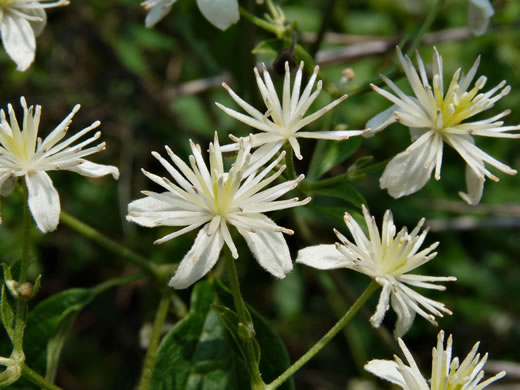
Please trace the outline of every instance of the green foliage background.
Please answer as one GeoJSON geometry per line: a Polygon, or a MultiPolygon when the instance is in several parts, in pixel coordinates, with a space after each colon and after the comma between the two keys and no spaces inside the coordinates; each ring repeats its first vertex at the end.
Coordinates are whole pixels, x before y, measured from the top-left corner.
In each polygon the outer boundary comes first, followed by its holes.
{"type": "MultiPolygon", "coordinates": [[[[18,98],[24,95],[30,104],[42,104],[41,135],[49,133],[78,102],[83,106],[71,125],[72,133],[99,119],[107,149],[92,160],[119,166],[122,178],[116,183],[110,178],[93,180],[63,171],[50,174],[60,194],[62,209],[158,264],[179,261],[191,246],[195,235],[191,233],[155,248],[151,242],[172,230],[167,228],[145,229],[125,222],[127,204],[153,185],[140,172],[140,167],[162,175],[164,169],[149,155],[152,150],[162,152],[165,143],[183,158],[189,154],[188,138],[206,146],[217,129],[222,144],[228,133],[244,135],[251,131],[219,110],[213,102],[236,107],[220,85],[186,96],[181,88],[191,81],[226,75],[236,92],[257,107],[263,107],[255,86],[252,69],[257,61],[273,62],[273,54],[251,55],[251,50],[264,40],[274,38],[243,19],[224,33],[217,30],[202,17],[193,0],[178,1],[169,15],[153,29],[144,29],[144,13],[137,0],[107,1],[72,1],[70,7],[48,10],[49,22],[38,42],[36,61],[26,73],[18,73],[4,51],[0,49],[0,106],[5,108],[10,101],[20,113],[18,98]]],[[[385,210],[392,209],[397,225],[412,228],[423,215],[433,226],[426,243],[441,242],[437,258],[420,270],[427,275],[454,275],[459,279],[444,292],[426,295],[445,302],[455,315],[439,319],[441,328],[454,335],[456,355],[465,355],[476,341],[481,340],[481,351],[488,351],[492,360],[520,362],[520,241],[518,237],[520,222],[519,179],[500,173],[501,183],[487,182],[480,206],[469,208],[456,195],[464,187],[463,160],[447,149],[440,183],[433,180],[419,193],[396,200],[378,188],[380,170],[353,184],[380,221],[385,210]]],[[[66,389],[130,389],[136,384],[145,352],[138,343],[143,320],[152,322],[161,287],[146,279],[98,294],[76,317],[57,372],[57,383],[66,389]]],[[[349,271],[322,272],[299,266],[283,281],[275,280],[258,266],[241,241],[238,264],[245,300],[271,322],[286,344],[292,362],[322,336],[368,284],[368,278],[349,271]]],[[[511,107],[508,125],[520,123],[520,58],[519,1],[496,0],[492,29],[483,37],[436,43],[445,61],[446,79],[460,66],[466,71],[480,53],[483,59],[478,73],[488,76],[487,89],[506,79],[513,91],[489,111],[493,115],[511,107]]],[[[36,302],[68,288],[90,288],[110,278],[137,271],[62,223],[56,232],[44,235],[33,229],[31,279],[42,273],[42,288],[36,302]]],[[[382,330],[374,330],[367,322],[377,302],[373,298],[364,311],[328,346],[295,376],[296,389],[343,389],[359,376],[375,382],[361,368],[372,358],[391,358],[396,345],[388,338],[396,317],[389,311],[382,330]]],[[[328,32],[389,38],[413,37],[429,10],[431,2],[415,1],[337,1],[327,27],[328,32]]],[[[347,233],[341,217],[345,211],[357,212],[362,199],[316,193],[311,206],[276,215],[282,225],[295,229],[295,235],[287,238],[294,258],[298,249],[311,244],[334,242],[333,227],[347,233]]],[[[338,166],[327,169],[324,178],[340,174],[360,157],[373,156],[378,163],[402,151],[410,143],[407,129],[396,124],[371,139],[345,141],[341,148],[327,151],[350,156],[338,166]]],[[[349,98],[325,118],[310,125],[311,130],[329,129],[342,123],[352,129],[361,129],[369,118],[389,105],[383,98],[369,90],[349,98]]],[[[0,250],[2,261],[10,263],[20,257],[22,191],[1,200],[0,250]]],[[[386,53],[322,67],[323,75],[336,84],[344,67],[351,67],[357,76],[347,84],[347,90],[366,83],[396,62],[392,47],[386,53]]],[[[318,32],[327,1],[289,0],[280,2],[288,21],[296,21],[301,32],[318,32]]],[[[433,343],[438,330],[419,317],[405,339],[428,376],[433,343]]],[[[446,0],[431,30],[438,31],[466,27],[466,1],[446,0]]],[[[514,168],[520,170],[519,144],[515,140],[481,139],[476,144],[514,168]]],[[[307,172],[316,142],[312,140],[302,142],[304,160],[296,165],[297,172],[307,172]]],[[[264,11],[250,0],[240,3],[260,16],[264,11]]],[[[432,45],[419,49],[427,63],[431,61],[432,45]]],[[[327,103],[331,98],[323,91],[314,108],[327,103]]],[[[180,291],[180,298],[189,306],[190,291],[180,291]]],[[[340,148],[320,141],[319,148],[340,148]]],[[[325,42],[321,49],[333,49],[336,45],[325,42]]],[[[503,382],[520,383],[514,375],[503,382]]],[[[213,274],[222,275],[219,264],[213,274]]]]}

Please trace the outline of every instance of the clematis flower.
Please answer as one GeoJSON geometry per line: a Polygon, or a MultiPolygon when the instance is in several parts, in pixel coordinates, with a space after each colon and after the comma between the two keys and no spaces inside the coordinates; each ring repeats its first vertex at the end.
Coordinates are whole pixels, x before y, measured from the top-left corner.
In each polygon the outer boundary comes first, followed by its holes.
{"type": "Polygon", "coordinates": [[[56,229],[59,221],[60,209],[60,202],[58,193],[54,187],[52,181],[46,172],[56,170],[66,170],[90,177],[98,177],[110,174],[116,179],[120,176],[117,167],[107,165],[95,164],[83,158],[105,149],[106,144],[103,142],[95,146],[83,149],[88,145],[100,138],[101,132],[97,132],[89,138],[73,145],[78,140],[101,124],[97,121],[64,141],[60,142],[65,136],[74,115],[80,108],[79,104],[75,106],[71,112],[43,141],[38,135],[38,131],[41,113],[41,105],[27,107],[25,99],[21,97],[21,104],[24,111],[23,126],[21,131],[12,105],[8,104],[9,123],[4,110],[0,110],[0,191],[5,192],[12,186],[11,179],[24,176],[28,192],[28,205],[39,230],[45,233],[56,229]]]}
{"type": "MultiPolygon", "coordinates": [[[[240,16],[239,13],[238,0],[197,0],[197,4],[199,9],[205,18],[213,25],[221,30],[225,30],[238,21],[240,16]]],[[[169,13],[173,5],[178,0],[147,0],[140,3],[148,12],[145,21],[145,25],[148,29],[154,26],[169,13]]]]}
{"type": "Polygon", "coordinates": [[[363,215],[370,235],[367,237],[357,222],[346,212],[344,220],[354,239],[353,243],[335,229],[334,231],[341,243],[334,245],[320,245],[308,247],[299,251],[296,262],[322,270],[342,268],[348,268],[365,274],[373,279],[383,287],[376,310],[370,321],[374,327],[379,327],[390,304],[398,316],[395,332],[399,337],[408,331],[417,313],[436,326],[435,316],[443,317],[443,313],[452,314],[443,304],[423,296],[408,286],[444,291],[446,287],[434,283],[445,281],[455,281],[456,277],[439,277],[410,274],[409,272],[433,259],[436,255],[437,242],[425,249],[419,250],[427,235],[427,229],[421,230],[424,223],[424,217],[410,233],[404,228],[397,232],[390,209],[385,212],[381,232],[379,231],[374,218],[370,216],[367,208],[363,205],[363,215]]]}
{"type": "Polygon", "coordinates": [[[273,175],[268,176],[273,169],[283,158],[283,153],[262,170],[251,167],[251,143],[243,139],[236,159],[228,173],[224,169],[221,147],[216,133],[214,141],[209,147],[209,168],[205,163],[199,146],[191,142],[192,154],[189,158],[190,166],[183,162],[169,147],[164,146],[175,167],[158,153],[152,152],[177,183],[143,170],[147,177],[164,188],[166,192],[159,193],[143,190],[145,197],[129,203],[127,220],[146,227],[165,226],[185,226],[154,242],[159,244],[201,227],[192,247],[182,260],[169,285],[177,289],[187,288],[208,273],[218,260],[220,252],[225,242],[235,259],[239,257],[237,249],[231,236],[229,225],[233,225],[244,238],[254,256],[262,267],[276,277],[282,278],[293,269],[288,247],[282,233],[293,234],[292,230],[279,226],[262,213],[308,204],[310,197],[300,201],[296,198],[285,200],[276,200],[297,186],[304,176],[267,188],[271,183],[278,178],[286,166],[280,167],[273,175]]]}
{"type": "MultiPolygon", "coordinates": [[[[280,101],[269,73],[264,64],[263,69],[263,81],[260,75],[258,69],[254,68],[257,84],[267,109],[264,114],[240,98],[226,83],[222,84],[232,98],[248,115],[241,113],[217,103],[215,104],[226,113],[236,119],[248,125],[261,131],[262,133],[252,135],[253,148],[259,148],[254,155],[254,161],[266,162],[276,154],[286,142],[290,143],[296,157],[302,159],[300,148],[297,138],[308,138],[334,140],[345,140],[352,136],[363,134],[368,130],[332,131],[317,131],[313,132],[299,131],[305,126],[322,116],[347,98],[346,94],[310,115],[303,117],[322,89],[322,82],[318,81],[316,90],[312,91],[319,69],[317,65],[314,71],[301,95],[300,91],[302,78],[303,63],[302,61],[297,71],[291,93],[290,80],[290,67],[286,61],[283,87],[282,104],[280,101]]],[[[237,137],[230,136],[235,143],[223,146],[221,150],[225,152],[238,150],[239,144],[237,137]]]]}
{"type": "Polygon", "coordinates": [[[68,5],[70,1],[66,0],[49,1],[47,0],[0,0],[0,31],[4,48],[9,56],[17,65],[17,70],[22,71],[27,70],[34,60],[36,47],[36,42],[35,38],[41,34],[46,24],[47,19],[45,9],[48,8],[68,5]]]}
{"type": "Polygon", "coordinates": [[[466,177],[467,193],[459,192],[460,196],[469,204],[477,204],[481,199],[485,177],[495,181],[500,180],[485,167],[487,163],[507,174],[514,175],[517,171],[497,160],[476,146],[473,136],[479,136],[501,138],[519,138],[520,134],[513,134],[509,132],[520,130],[520,126],[503,126],[504,122],[499,120],[509,114],[510,109],[487,119],[464,122],[474,116],[493,107],[496,102],[509,93],[511,88],[503,81],[487,92],[479,92],[484,88],[487,78],[483,76],[479,77],[470,90],[470,85],[476,74],[480,59],[479,57],[466,75],[461,75],[460,67],[453,76],[444,93],[443,60],[435,48],[433,56],[433,80],[431,86],[427,76],[425,66],[419,54],[417,54],[419,74],[409,58],[402,55],[401,51],[397,48],[398,56],[415,96],[408,96],[389,79],[381,75],[393,94],[372,84],[372,89],[395,104],[373,118],[366,124],[376,132],[397,121],[410,129],[412,143],[405,151],[398,154],[390,161],[380,179],[380,187],[387,190],[392,197],[397,198],[417,192],[427,183],[433,171],[436,180],[440,179],[444,143],[454,148],[466,162],[466,177]]]}
{"type": "Polygon", "coordinates": [[[481,382],[484,376],[483,368],[487,360],[487,353],[481,358],[478,352],[479,343],[477,342],[464,360],[460,362],[458,357],[452,358],[452,335],[448,337],[446,347],[444,347],[444,333],[441,329],[438,335],[437,346],[433,348],[432,374],[429,383],[422,375],[412,355],[401,338],[397,339],[407,361],[408,365],[395,355],[395,361],[381,360],[372,360],[365,365],[365,370],[379,377],[395,384],[405,390],[446,390],[450,389],[481,390],[505,376],[507,372],[503,371],[481,382]]]}

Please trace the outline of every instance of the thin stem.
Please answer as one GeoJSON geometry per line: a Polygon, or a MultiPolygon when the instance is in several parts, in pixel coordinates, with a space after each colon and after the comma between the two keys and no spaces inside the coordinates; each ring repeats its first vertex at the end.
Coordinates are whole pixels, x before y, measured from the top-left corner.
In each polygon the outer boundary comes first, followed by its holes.
{"type": "Polygon", "coordinates": [[[296,179],[296,175],[294,163],[294,155],[293,150],[291,146],[288,142],[286,142],[283,148],[286,153],[285,157],[285,161],[287,168],[287,176],[289,180],[293,180],[296,179]]]}
{"type": "Polygon", "coordinates": [[[42,389],[49,390],[62,390],[61,388],[49,382],[42,376],[35,371],[30,368],[24,363],[22,370],[22,376],[42,389]]]}
{"type": "Polygon", "coordinates": [[[259,27],[274,34],[279,38],[283,37],[284,33],[284,29],[278,26],[276,26],[268,22],[263,19],[257,17],[249,12],[241,6],[239,7],[240,15],[259,27]]]}
{"type": "Polygon", "coordinates": [[[373,280],[357,300],[337,323],[312,347],[298,360],[275,380],[266,386],[266,390],[273,390],[277,388],[297,371],[321,350],[353,317],[370,297],[380,286],[373,280]]]}
{"type": "Polygon", "coordinates": [[[99,244],[101,246],[108,250],[117,254],[123,259],[132,264],[138,267],[152,276],[160,279],[162,275],[158,267],[157,267],[146,258],[133,252],[126,247],[108,238],[101,233],[62,210],[60,216],[61,221],[65,224],[79,233],[99,244]]]}
{"type": "Polygon", "coordinates": [[[94,289],[96,295],[101,293],[111,288],[126,284],[131,282],[137,280],[143,279],[149,276],[149,274],[142,272],[138,272],[140,273],[136,273],[108,280],[97,285],[94,289]]]}
{"type": "MultiPolygon", "coordinates": [[[[241,294],[238,276],[235,261],[230,255],[226,256],[226,266],[231,287],[232,294],[239,321],[246,326],[250,333],[252,339],[254,336],[254,327],[251,318],[241,294]]],[[[258,368],[256,355],[252,341],[246,340],[242,340],[245,348],[245,352],[247,356],[244,357],[251,377],[251,383],[252,389],[257,390],[264,389],[265,385],[262,379],[258,368]]]]}
{"type": "Polygon", "coordinates": [[[322,19],[320,29],[316,39],[313,43],[310,49],[310,55],[314,58],[316,58],[316,55],[320,47],[326,32],[329,25],[330,18],[334,9],[337,0],[329,0],[328,4],[322,19]]]}
{"type": "Polygon", "coordinates": [[[415,51],[421,42],[424,35],[430,28],[434,21],[441,7],[442,0],[435,0],[433,5],[424,22],[421,26],[407,52],[409,56],[415,51]]]}
{"type": "Polygon", "coordinates": [[[168,293],[165,293],[162,297],[159,303],[154,322],[150,341],[145,358],[139,384],[137,388],[139,390],[149,390],[152,373],[156,357],[162,329],[167,316],[170,302],[170,298],[168,293]]]}
{"type": "MultiPolygon", "coordinates": [[[[20,272],[18,282],[18,286],[20,286],[27,281],[27,271],[29,263],[30,230],[31,228],[31,216],[28,204],[28,190],[26,186],[23,186],[24,200],[23,232],[22,243],[22,255],[20,267],[20,272]]],[[[27,310],[27,304],[25,300],[18,296],[16,306],[16,311],[14,335],[13,346],[14,351],[21,353],[23,353],[23,340],[27,310]]]]}

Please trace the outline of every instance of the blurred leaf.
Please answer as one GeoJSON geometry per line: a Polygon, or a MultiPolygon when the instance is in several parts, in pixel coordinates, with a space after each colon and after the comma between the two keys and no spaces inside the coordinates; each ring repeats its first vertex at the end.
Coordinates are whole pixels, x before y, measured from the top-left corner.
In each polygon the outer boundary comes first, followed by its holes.
{"type": "Polygon", "coordinates": [[[304,306],[304,294],[305,288],[301,274],[298,269],[294,269],[284,280],[277,280],[275,286],[273,294],[273,298],[281,317],[286,318],[294,317],[301,313],[304,306]]]}
{"type": "Polygon", "coordinates": [[[342,163],[354,153],[358,150],[362,142],[361,137],[355,137],[342,142],[329,142],[320,140],[317,145],[307,174],[307,178],[312,181],[320,178],[324,174],[332,168],[342,163]]]}
{"type": "Polygon", "coordinates": [[[239,356],[231,346],[227,337],[227,333],[217,313],[210,308],[216,297],[212,286],[208,281],[203,281],[194,286],[189,314],[178,323],[161,342],[152,375],[151,384],[151,390],[195,390],[245,389],[250,387],[248,374],[239,356]]]}
{"type": "MultiPolygon", "coordinates": [[[[30,312],[24,337],[24,350],[26,354],[28,365],[39,373],[45,371],[47,356],[47,345],[68,322],[93,299],[96,295],[95,290],[85,289],[70,289],[59,293],[41,302],[35,307],[30,312]]],[[[51,355],[56,365],[59,357],[59,350],[54,347],[51,355]]]]}
{"type": "Polygon", "coordinates": [[[308,190],[311,195],[319,195],[323,196],[336,198],[344,200],[359,208],[364,204],[368,204],[367,203],[363,195],[355,188],[351,185],[345,181],[343,181],[328,187],[308,190]]]}
{"type": "Polygon", "coordinates": [[[7,296],[8,295],[5,291],[5,287],[6,286],[2,285],[1,300],[1,307],[0,305],[2,323],[11,341],[13,340],[14,336],[14,314],[12,309],[8,301],[7,296]]]}
{"type": "MultiPolygon", "coordinates": [[[[287,369],[290,365],[290,360],[285,345],[277,333],[266,319],[257,312],[251,306],[246,305],[252,317],[256,334],[256,339],[260,347],[261,352],[260,369],[264,381],[268,383],[275,379],[287,369]]],[[[216,282],[216,291],[221,301],[227,306],[231,306],[233,301],[230,291],[222,283],[216,282]]],[[[291,378],[278,388],[282,390],[294,390],[294,382],[291,378]]]]}
{"type": "Polygon", "coordinates": [[[65,342],[69,334],[73,324],[78,314],[79,310],[67,310],[66,315],[57,326],[55,334],[49,341],[47,345],[47,364],[45,378],[52,383],[54,383],[60,356],[65,342]]]}

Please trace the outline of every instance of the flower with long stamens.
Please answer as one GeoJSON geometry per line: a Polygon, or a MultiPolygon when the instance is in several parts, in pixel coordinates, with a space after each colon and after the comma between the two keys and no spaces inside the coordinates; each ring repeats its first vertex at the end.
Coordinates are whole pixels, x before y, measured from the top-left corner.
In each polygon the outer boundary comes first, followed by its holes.
{"type": "Polygon", "coordinates": [[[363,213],[369,234],[368,238],[359,225],[350,214],[345,213],[345,222],[355,240],[352,242],[336,230],[334,230],[341,243],[334,245],[318,245],[299,250],[296,262],[320,269],[348,268],[366,274],[383,287],[376,310],[370,321],[374,327],[379,327],[390,304],[398,316],[395,331],[396,335],[401,336],[410,328],[417,313],[436,326],[435,316],[443,317],[443,313],[451,314],[444,304],[422,296],[409,286],[443,291],[446,287],[434,283],[446,281],[455,281],[456,277],[439,277],[410,274],[409,272],[428,262],[438,254],[434,251],[438,245],[438,241],[425,249],[419,250],[427,235],[427,229],[421,230],[424,223],[424,217],[410,233],[404,228],[397,232],[390,209],[385,212],[381,233],[375,221],[363,205],[363,213]]]}
{"type": "Polygon", "coordinates": [[[97,132],[89,138],[81,142],[74,144],[79,139],[100,125],[98,121],[63,141],[73,117],[81,105],[76,105],[70,114],[43,140],[38,135],[38,131],[41,114],[41,105],[27,107],[25,99],[21,96],[21,104],[24,110],[24,117],[21,131],[12,105],[8,105],[9,122],[3,109],[0,113],[0,189],[4,191],[11,186],[8,179],[24,176],[28,192],[28,202],[30,210],[39,229],[44,233],[56,229],[59,221],[60,209],[59,195],[46,171],[66,170],[75,172],[88,177],[98,177],[110,174],[116,179],[120,176],[117,167],[92,163],[83,158],[105,149],[105,142],[86,148],[85,147],[100,138],[101,132],[97,132]]]}
{"type": "Polygon", "coordinates": [[[485,162],[510,175],[516,174],[516,170],[497,160],[476,146],[473,136],[504,138],[519,138],[520,134],[513,134],[509,132],[520,130],[520,126],[503,126],[501,119],[509,114],[510,109],[487,119],[472,121],[467,120],[492,107],[500,99],[509,93],[511,88],[503,81],[487,92],[479,92],[484,88],[487,79],[484,75],[479,77],[471,89],[470,86],[476,74],[480,59],[478,58],[467,74],[462,76],[460,68],[455,72],[445,93],[443,74],[443,60],[435,48],[433,56],[433,79],[430,85],[423,61],[417,52],[418,73],[409,57],[405,57],[397,47],[397,54],[415,96],[408,96],[388,78],[381,76],[393,94],[372,84],[372,89],[395,104],[376,116],[367,123],[374,131],[378,131],[396,121],[410,128],[412,143],[405,151],[398,154],[390,161],[380,179],[381,188],[387,189],[390,195],[396,198],[417,192],[428,182],[433,171],[436,180],[440,179],[444,142],[454,148],[466,162],[466,177],[467,193],[459,192],[460,196],[469,204],[477,204],[481,199],[485,177],[495,181],[500,180],[485,167],[485,162]]]}
{"type": "Polygon", "coordinates": [[[4,47],[8,55],[17,65],[17,70],[24,71],[29,68],[34,60],[36,47],[36,42],[35,38],[41,34],[46,24],[47,19],[45,9],[48,8],[62,6],[70,4],[68,0],[58,0],[54,1],[44,0],[0,0],[0,31],[4,47]]]}
{"type": "Polygon", "coordinates": [[[448,337],[446,348],[444,344],[444,333],[441,329],[437,338],[437,346],[433,348],[432,358],[433,356],[431,378],[429,382],[422,375],[412,355],[401,338],[397,340],[408,364],[404,363],[399,357],[394,356],[395,361],[381,360],[372,360],[365,365],[365,370],[379,377],[395,384],[404,390],[481,390],[505,376],[507,372],[503,371],[483,381],[484,375],[483,368],[487,360],[487,352],[482,358],[478,352],[479,342],[475,344],[465,359],[461,363],[458,357],[452,357],[452,335],[448,337]]]}
{"type": "MultiPolygon", "coordinates": [[[[309,132],[300,130],[329,111],[347,98],[346,94],[306,117],[305,114],[322,89],[322,81],[318,81],[316,90],[312,91],[319,69],[317,65],[302,93],[300,94],[303,72],[303,62],[299,65],[291,92],[290,81],[290,70],[289,65],[286,61],[283,86],[282,103],[280,101],[269,73],[264,64],[263,69],[263,81],[257,68],[254,69],[257,84],[267,109],[264,114],[239,97],[226,83],[222,84],[236,103],[245,111],[247,115],[226,107],[217,102],[216,105],[226,113],[236,119],[262,132],[252,136],[253,148],[260,148],[255,151],[253,159],[262,163],[267,161],[275,155],[287,141],[290,144],[297,158],[302,159],[300,148],[297,138],[309,138],[333,140],[345,140],[352,136],[356,136],[364,133],[368,130],[332,131],[319,131],[309,132]]],[[[223,146],[222,149],[224,152],[238,150],[239,144],[237,137],[230,136],[235,143],[223,146]]]]}
{"type": "Polygon", "coordinates": [[[282,278],[293,269],[288,247],[282,233],[293,234],[292,230],[279,226],[262,213],[308,204],[310,197],[300,201],[296,198],[285,200],[276,200],[294,188],[303,180],[303,175],[294,180],[285,182],[269,187],[282,173],[286,166],[280,167],[275,173],[268,175],[284,157],[283,153],[262,169],[251,166],[251,143],[243,138],[235,161],[229,171],[225,172],[221,149],[216,133],[214,141],[209,147],[209,167],[204,160],[199,146],[191,142],[192,154],[189,158],[190,166],[184,162],[166,145],[166,151],[174,165],[155,152],[151,153],[160,162],[173,178],[175,183],[165,177],[161,177],[143,170],[146,176],[167,191],[159,193],[148,191],[142,191],[146,197],[129,203],[127,219],[140,225],[148,227],[163,226],[185,226],[154,242],[159,244],[201,227],[192,247],[183,259],[169,285],[177,289],[187,288],[208,273],[218,260],[220,252],[225,242],[235,260],[239,256],[228,225],[233,225],[244,238],[254,256],[262,267],[276,277],[282,278]]]}

